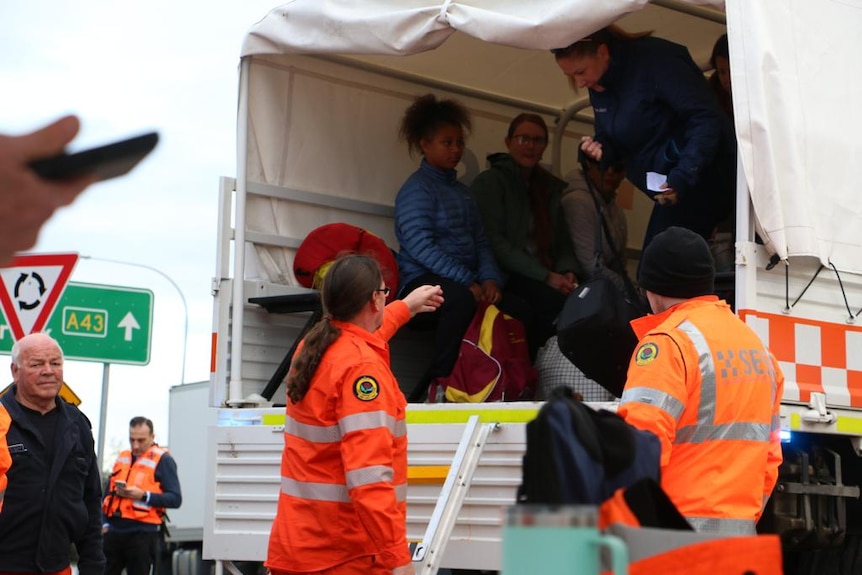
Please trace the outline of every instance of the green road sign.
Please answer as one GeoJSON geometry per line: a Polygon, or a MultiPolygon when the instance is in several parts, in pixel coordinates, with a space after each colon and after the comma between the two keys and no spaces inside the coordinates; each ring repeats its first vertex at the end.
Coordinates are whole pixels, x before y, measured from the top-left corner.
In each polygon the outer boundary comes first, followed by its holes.
{"type": "MultiPolygon", "coordinates": [[[[113,363],[144,365],[150,362],[153,309],[153,292],[143,289],[69,282],[46,326],[46,331],[59,342],[67,359],[113,363]]],[[[5,316],[0,316],[0,354],[9,354],[14,341],[5,316]]]]}

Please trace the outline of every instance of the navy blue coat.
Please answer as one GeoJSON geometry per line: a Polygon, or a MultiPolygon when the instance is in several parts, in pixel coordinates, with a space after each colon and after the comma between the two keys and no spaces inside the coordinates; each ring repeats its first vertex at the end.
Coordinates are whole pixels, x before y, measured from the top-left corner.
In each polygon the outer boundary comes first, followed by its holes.
{"type": "Polygon", "coordinates": [[[0,398],[12,420],[6,437],[12,459],[3,511],[0,515],[0,572],[56,572],[70,565],[70,544],[75,544],[79,556],[78,569],[81,575],[102,575],[105,563],[102,545],[101,522],[101,482],[94,451],[94,441],[89,421],[75,406],[57,398],[58,421],[52,461],[46,461],[44,447],[37,431],[29,421],[29,417],[14,397],[16,389],[14,385],[0,398]]]}
{"type": "Polygon", "coordinates": [[[623,160],[628,179],[646,193],[646,172],[651,171],[668,175],[668,185],[678,192],[681,201],[673,208],[660,208],[667,225],[681,225],[707,236],[713,225],[731,213],[735,193],[736,146],[731,123],[719,106],[702,72],[694,62],[685,47],[659,38],[648,37],[627,41],[615,41],[609,46],[611,59],[608,69],[599,81],[604,91],[589,90],[596,120],[596,140],[603,145],[603,163],[623,160]]]}

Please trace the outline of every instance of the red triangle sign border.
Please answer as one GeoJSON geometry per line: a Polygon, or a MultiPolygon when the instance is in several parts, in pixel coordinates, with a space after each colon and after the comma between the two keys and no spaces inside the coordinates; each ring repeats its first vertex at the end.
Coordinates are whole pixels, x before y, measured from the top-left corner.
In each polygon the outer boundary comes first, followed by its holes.
{"type": "MultiPolygon", "coordinates": [[[[58,301],[63,293],[79,257],[78,253],[60,253],[56,254],[24,254],[17,256],[6,265],[0,267],[5,268],[20,268],[53,267],[60,266],[60,271],[54,286],[48,293],[47,298],[40,311],[29,333],[35,333],[42,330],[50,318],[58,301]]],[[[13,301],[5,282],[0,281],[0,301],[9,327],[16,342],[26,336],[13,301]]]]}

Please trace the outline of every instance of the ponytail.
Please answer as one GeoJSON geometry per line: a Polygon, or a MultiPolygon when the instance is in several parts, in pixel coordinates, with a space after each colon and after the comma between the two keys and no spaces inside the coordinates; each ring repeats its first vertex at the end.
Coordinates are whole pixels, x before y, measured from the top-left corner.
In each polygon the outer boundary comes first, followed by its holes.
{"type": "Polygon", "coordinates": [[[301,401],[308,391],[311,381],[324,354],[329,347],[341,334],[341,330],[332,324],[333,319],[344,322],[351,322],[371,300],[382,281],[382,274],[376,260],[368,256],[356,254],[347,254],[337,258],[326,273],[321,291],[321,297],[325,315],[309,331],[304,338],[302,347],[296,356],[286,379],[287,396],[294,403],[301,401]]]}
{"type": "Polygon", "coordinates": [[[294,360],[286,380],[287,394],[288,398],[296,404],[304,397],[308,390],[310,382],[316,370],[325,351],[340,336],[341,330],[331,325],[329,317],[325,317],[313,326],[305,336],[303,346],[294,360]]]}

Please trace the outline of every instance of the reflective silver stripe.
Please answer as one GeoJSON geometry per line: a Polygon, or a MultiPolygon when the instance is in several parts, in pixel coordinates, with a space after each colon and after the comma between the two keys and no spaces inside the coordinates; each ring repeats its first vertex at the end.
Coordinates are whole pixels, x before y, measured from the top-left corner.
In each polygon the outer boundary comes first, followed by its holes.
{"type": "MultiPolygon", "coordinates": [[[[333,502],[350,503],[350,498],[348,492],[348,488],[344,485],[304,482],[297,481],[293,479],[282,477],[281,482],[281,490],[284,494],[303,499],[309,500],[333,502]]],[[[407,484],[403,483],[395,486],[396,502],[402,502],[406,501],[407,491],[407,484]]]]}
{"type": "Polygon", "coordinates": [[[117,462],[130,464],[131,462],[131,457],[121,456],[119,458],[118,456],[117,462]]]}
{"type": "Polygon", "coordinates": [[[777,415],[773,415],[772,420],[771,430],[774,432],[780,431],[781,427],[780,418],[780,414],[775,414],[777,415]]]}
{"type": "Polygon", "coordinates": [[[0,490],[0,504],[2,504],[5,494],[5,490],[0,490]]]}
{"type": "Polygon", "coordinates": [[[407,485],[408,484],[405,483],[395,486],[396,501],[400,503],[406,501],[407,495],[407,485]]]}
{"type": "Polygon", "coordinates": [[[346,485],[305,482],[301,482],[290,478],[282,477],[281,486],[281,491],[287,495],[308,500],[350,503],[350,500],[346,485]]]}
{"type": "Polygon", "coordinates": [[[154,469],[157,467],[157,462],[153,460],[145,458],[139,457],[134,464],[138,465],[142,465],[154,469]]]}
{"type": "Polygon", "coordinates": [[[284,433],[315,443],[333,443],[340,440],[340,435],[337,424],[328,426],[321,426],[306,424],[297,421],[288,415],[285,420],[284,433]]]}
{"type": "Polygon", "coordinates": [[[716,374],[712,354],[704,336],[690,321],[685,320],[677,328],[688,336],[698,354],[698,365],[701,377],[700,396],[700,402],[698,409],[697,426],[714,425],[716,401],[716,374]]]}
{"type": "Polygon", "coordinates": [[[686,407],[683,403],[669,394],[652,388],[644,387],[635,387],[625,389],[622,395],[620,405],[632,402],[641,403],[657,407],[667,413],[676,421],[678,421],[686,407]]]}
{"type": "MultiPolygon", "coordinates": [[[[679,428],[674,439],[674,444],[691,443],[699,443],[715,440],[740,440],[762,442],[769,442],[774,424],[737,422],[715,425],[715,416],[717,388],[715,367],[711,351],[705,338],[698,328],[686,319],[677,328],[688,336],[698,354],[698,366],[701,378],[701,394],[696,424],[679,428]]],[[[775,395],[776,385],[773,376],[773,399],[775,395]]]]}
{"type": "Polygon", "coordinates": [[[398,438],[407,436],[407,432],[406,421],[402,419],[403,420],[396,421],[394,427],[392,431],[394,437],[398,438]]]}
{"type": "Polygon", "coordinates": [[[338,424],[327,426],[321,426],[302,423],[288,416],[285,420],[285,433],[315,443],[334,443],[339,441],[344,434],[354,431],[384,427],[390,430],[394,437],[405,437],[407,432],[406,423],[403,419],[396,421],[394,417],[383,411],[370,412],[354,414],[341,419],[338,424]]]}
{"type": "Polygon", "coordinates": [[[377,465],[375,466],[370,466],[353,470],[346,473],[346,480],[348,489],[352,489],[358,487],[375,483],[385,482],[391,483],[393,478],[394,472],[393,468],[389,466],[377,465]]]}
{"type": "Polygon", "coordinates": [[[395,417],[382,410],[380,411],[358,413],[341,418],[338,424],[342,436],[350,432],[368,429],[374,429],[382,427],[388,428],[394,437],[401,437],[406,435],[406,423],[402,420],[396,421],[395,417]]]}
{"type": "Polygon", "coordinates": [[[674,442],[675,444],[686,443],[700,443],[715,440],[740,440],[766,442],[770,440],[771,429],[769,424],[756,423],[735,422],[731,423],[711,426],[707,425],[695,425],[682,427],[677,432],[674,442]]]}
{"type": "Polygon", "coordinates": [[[755,522],[753,520],[741,519],[727,519],[694,517],[686,517],[687,520],[695,530],[700,533],[717,533],[729,535],[752,535],[756,534],[755,522]]]}

